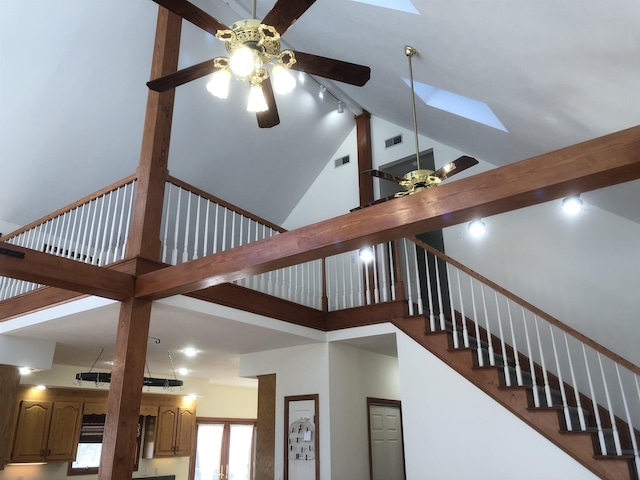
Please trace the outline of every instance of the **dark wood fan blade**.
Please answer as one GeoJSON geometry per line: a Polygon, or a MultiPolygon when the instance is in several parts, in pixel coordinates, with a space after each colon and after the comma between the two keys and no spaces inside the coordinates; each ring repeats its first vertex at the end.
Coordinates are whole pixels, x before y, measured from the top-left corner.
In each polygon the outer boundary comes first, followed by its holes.
{"type": "Polygon", "coordinates": [[[210,33],[214,36],[218,30],[224,30],[229,28],[196,6],[186,0],[152,0],[156,3],[174,13],[193,24],[210,33]]]}
{"type": "Polygon", "coordinates": [[[446,179],[467,169],[479,163],[475,158],[467,156],[461,156],[461,157],[437,170],[433,175],[442,179],[442,180],[446,179]]]}
{"type": "Polygon", "coordinates": [[[214,72],[219,69],[214,64],[213,59],[206,61],[147,82],[147,86],[152,90],[159,92],[163,92],[171,89],[214,72]]]}
{"type": "Polygon", "coordinates": [[[262,83],[262,88],[265,99],[268,106],[268,110],[256,113],[259,128],[272,128],[280,123],[276,102],[270,79],[266,78],[262,83]]]}
{"type": "Polygon", "coordinates": [[[306,53],[294,51],[296,63],[290,67],[294,70],[300,71],[319,76],[358,86],[363,86],[370,78],[371,71],[369,67],[306,53]]]}
{"type": "Polygon", "coordinates": [[[377,204],[385,202],[393,199],[397,197],[393,194],[386,197],[381,198],[352,209],[349,211],[351,212],[364,208],[377,204]]]}
{"type": "Polygon", "coordinates": [[[397,177],[393,175],[383,171],[372,169],[368,170],[366,170],[361,172],[362,174],[366,174],[387,180],[393,181],[399,183],[400,183],[406,180],[403,178],[397,177]]]}
{"type": "Polygon", "coordinates": [[[275,28],[277,32],[281,35],[285,33],[292,24],[314,4],[316,0],[278,0],[274,6],[264,18],[261,23],[271,26],[275,28]]]}

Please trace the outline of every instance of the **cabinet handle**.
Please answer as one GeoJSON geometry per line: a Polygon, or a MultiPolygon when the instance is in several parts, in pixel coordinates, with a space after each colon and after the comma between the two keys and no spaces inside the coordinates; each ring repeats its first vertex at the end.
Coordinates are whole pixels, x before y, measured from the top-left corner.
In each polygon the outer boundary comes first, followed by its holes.
{"type": "Polygon", "coordinates": [[[45,452],[44,449],[41,449],[40,454],[40,456],[44,457],[45,452]]]}
{"type": "Polygon", "coordinates": [[[50,456],[51,454],[51,449],[48,449],[47,452],[47,456],[50,456]]]}

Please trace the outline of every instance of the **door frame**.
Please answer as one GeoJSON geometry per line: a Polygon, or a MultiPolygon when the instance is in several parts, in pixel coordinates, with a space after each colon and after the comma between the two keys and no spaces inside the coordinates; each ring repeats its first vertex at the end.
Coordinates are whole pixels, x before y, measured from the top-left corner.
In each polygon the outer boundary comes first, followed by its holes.
{"type": "Polygon", "coordinates": [[[373,480],[373,464],[371,442],[371,416],[370,414],[371,406],[384,406],[397,407],[399,410],[401,426],[402,426],[402,458],[404,474],[404,479],[406,480],[406,466],[405,459],[404,436],[404,429],[402,417],[402,408],[400,400],[394,400],[371,397],[367,397],[367,426],[368,440],[369,462],[369,476],[370,480],[373,480]]]}

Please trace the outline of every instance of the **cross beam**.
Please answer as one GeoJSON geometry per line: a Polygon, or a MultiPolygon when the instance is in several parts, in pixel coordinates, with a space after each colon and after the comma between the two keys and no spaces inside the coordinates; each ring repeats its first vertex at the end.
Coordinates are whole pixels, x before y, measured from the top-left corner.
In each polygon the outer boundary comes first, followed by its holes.
{"type": "Polygon", "coordinates": [[[156,299],[198,290],[225,282],[356,249],[364,246],[439,229],[481,217],[485,217],[640,178],[640,126],[639,126],[518,162],[415,194],[396,199],[223,252],[139,276],[136,282],[136,297],[156,299]]]}

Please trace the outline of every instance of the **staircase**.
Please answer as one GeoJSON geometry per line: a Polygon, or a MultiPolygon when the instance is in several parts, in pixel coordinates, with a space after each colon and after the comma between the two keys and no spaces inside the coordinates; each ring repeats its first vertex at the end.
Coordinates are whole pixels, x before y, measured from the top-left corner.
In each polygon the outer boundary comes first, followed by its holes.
{"type": "MultiPolygon", "coordinates": [[[[617,439],[611,424],[598,430],[594,419],[595,415],[592,404],[583,394],[580,408],[570,400],[566,410],[562,405],[575,395],[569,385],[563,385],[564,394],[560,388],[559,380],[549,372],[543,372],[540,365],[533,364],[533,371],[522,369],[520,373],[522,385],[518,385],[513,348],[507,349],[507,359],[501,354],[491,353],[485,330],[480,329],[480,341],[470,333],[467,337],[468,343],[462,343],[463,332],[457,330],[450,320],[445,321],[445,330],[431,330],[428,316],[414,316],[395,320],[393,324],[518,417],[603,479],[640,479],[634,465],[633,446],[629,436],[621,433],[628,430],[628,426],[619,419],[615,420],[622,455],[603,454],[599,440],[606,442],[606,452],[615,452],[617,439]],[[535,376],[548,376],[551,387],[547,389],[536,384],[535,376]],[[582,421],[586,425],[584,430],[568,429],[582,421]],[[477,352],[485,359],[483,367],[479,364],[477,352]],[[488,360],[491,354],[495,358],[492,366],[488,360]],[[535,407],[537,396],[539,406],[535,407]],[[453,341],[456,335],[459,341],[453,341]]],[[[530,360],[519,353],[519,365],[528,365],[530,360]]],[[[600,419],[607,418],[610,413],[600,407],[599,412],[600,419]]],[[[475,325],[467,318],[467,331],[475,332],[475,325]]],[[[640,434],[636,431],[636,438],[640,440],[640,434]]]]}

